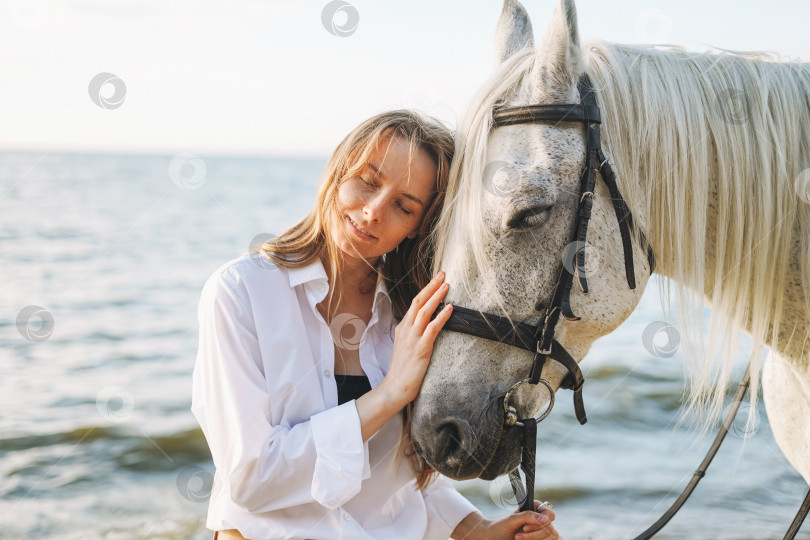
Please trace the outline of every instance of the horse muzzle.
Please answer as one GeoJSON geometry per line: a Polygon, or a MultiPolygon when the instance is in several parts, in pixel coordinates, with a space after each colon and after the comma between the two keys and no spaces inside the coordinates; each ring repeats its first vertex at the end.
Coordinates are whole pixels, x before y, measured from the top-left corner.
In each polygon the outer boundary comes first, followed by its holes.
{"type": "Polygon", "coordinates": [[[490,480],[507,473],[518,466],[521,455],[521,431],[518,427],[506,425],[503,395],[490,400],[476,413],[471,410],[449,408],[446,402],[447,396],[420,396],[415,403],[411,429],[411,435],[415,449],[432,467],[445,476],[458,480],[477,478],[490,480]],[[434,399],[444,407],[435,407],[434,399]],[[451,415],[445,413],[452,410],[457,411],[451,415]]]}

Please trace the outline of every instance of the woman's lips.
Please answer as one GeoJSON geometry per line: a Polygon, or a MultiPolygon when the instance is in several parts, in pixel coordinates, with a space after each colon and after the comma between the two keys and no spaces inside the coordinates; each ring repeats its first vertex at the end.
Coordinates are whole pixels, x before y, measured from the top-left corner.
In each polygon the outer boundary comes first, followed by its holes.
{"type": "Polygon", "coordinates": [[[375,240],[375,237],[366,233],[362,232],[349,216],[346,216],[346,220],[349,226],[355,235],[363,239],[370,240],[375,240]]]}

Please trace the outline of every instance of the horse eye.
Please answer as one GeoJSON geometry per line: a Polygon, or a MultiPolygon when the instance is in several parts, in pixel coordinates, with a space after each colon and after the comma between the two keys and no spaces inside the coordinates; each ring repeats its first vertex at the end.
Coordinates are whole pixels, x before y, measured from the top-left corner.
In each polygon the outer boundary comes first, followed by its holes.
{"type": "Polygon", "coordinates": [[[521,210],[515,213],[507,220],[506,225],[508,229],[517,230],[527,229],[537,227],[546,221],[550,213],[551,205],[544,205],[521,210]]]}

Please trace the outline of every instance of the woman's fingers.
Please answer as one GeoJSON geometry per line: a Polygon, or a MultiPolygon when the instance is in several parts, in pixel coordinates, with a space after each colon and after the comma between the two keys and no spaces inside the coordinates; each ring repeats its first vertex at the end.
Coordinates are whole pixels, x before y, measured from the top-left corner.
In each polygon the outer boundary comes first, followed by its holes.
{"type": "Polygon", "coordinates": [[[553,526],[549,526],[540,530],[528,533],[519,533],[515,535],[515,540],[562,540],[562,538],[553,526]]]}
{"type": "Polygon", "coordinates": [[[533,513],[535,520],[523,525],[520,533],[516,535],[516,539],[524,540],[541,539],[553,539],[555,540],[560,538],[553,526],[549,526],[552,521],[556,518],[555,512],[545,503],[540,503],[542,501],[534,500],[535,513],[533,513]],[[548,519],[543,520],[540,516],[543,516],[548,519]],[[525,534],[527,533],[536,533],[534,534],[525,534]]]}
{"type": "Polygon", "coordinates": [[[414,321],[414,325],[421,336],[423,334],[427,326],[431,321],[432,316],[439,304],[445,296],[449,288],[449,284],[444,281],[419,310],[414,321]]]}
{"type": "Polygon", "coordinates": [[[530,511],[523,511],[510,515],[507,519],[511,528],[519,534],[526,526],[533,530],[544,528],[550,524],[551,520],[545,515],[530,511]]]}
{"type": "Polygon", "coordinates": [[[546,503],[536,500],[534,502],[535,511],[545,514],[549,517],[550,521],[552,521],[556,518],[556,514],[553,510],[549,505],[551,503],[546,503]]]}
{"type": "Polygon", "coordinates": [[[492,523],[489,529],[491,538],[511,538],[523,540],[560,540],[560,537],[552,523],[552,518],[543,512],[525,511],[518,511],[492,523]]]}
{"type": "Polygon", "coordinates": [[[452,304],[447,304],[426,327],[422,336],[427,336],[431,342],[435,341],[438,334],[446,322],[450,317],[453,309],[452,304]]]}
{"type": "Polygon", "coordinates": [[[410,318],[411,320],[415,320],[417,314],[424,305],[430,299],[443,283],[445,275],[441,270],[413,299],[410,307],[404,318],[410,318]]]}

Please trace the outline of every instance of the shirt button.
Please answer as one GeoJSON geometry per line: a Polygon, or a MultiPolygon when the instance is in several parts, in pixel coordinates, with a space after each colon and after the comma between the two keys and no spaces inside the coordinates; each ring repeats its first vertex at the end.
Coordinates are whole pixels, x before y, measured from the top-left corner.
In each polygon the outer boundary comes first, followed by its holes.
{"type": "Polygon", "coordinates": [[[331,374],[329,370],[324,370],[323,375],[324,373],[324,377],[328,378],[332,375],[331,374]]]}
{"type": "Polygon", "coordinates": [[[344,519],[345,521],[349,521],[351,520],[351,516],[347,513],[344,513],[344,519]]]}

